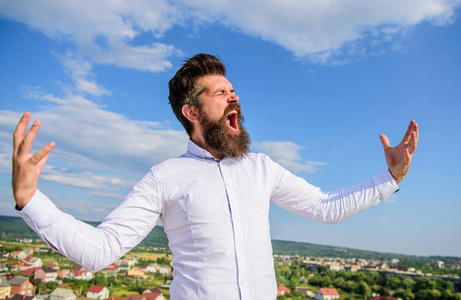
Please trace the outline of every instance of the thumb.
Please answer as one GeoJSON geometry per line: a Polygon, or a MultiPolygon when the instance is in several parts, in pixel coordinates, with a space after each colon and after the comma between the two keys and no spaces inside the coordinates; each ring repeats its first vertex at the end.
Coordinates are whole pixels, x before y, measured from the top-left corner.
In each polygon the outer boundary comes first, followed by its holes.
{"type": "Polygon", "coordinates": [[[385,151],[386,149],[390,148],[390,145],[389,140],[386,135],[382,134],[379,136],[382,144],[384,148],[385,151]]]}

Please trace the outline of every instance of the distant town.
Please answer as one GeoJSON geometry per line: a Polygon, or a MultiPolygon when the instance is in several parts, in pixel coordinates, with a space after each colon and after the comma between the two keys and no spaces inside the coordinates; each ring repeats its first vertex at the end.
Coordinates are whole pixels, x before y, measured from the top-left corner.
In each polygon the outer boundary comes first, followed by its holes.
{"type": "MultiPolygon", "coordinates": [[[[27,300],[84,300],[89,299],[124,300],[157,300],[170,299],[169,288],[172,278],[171,254],[168,248],[154,247],[138,247],[100,272],[92,273],[57,253],[35,239],[20,239],[16,241],[0,241],[0,299],[27,300]]],[[[434,260],[419,267],[404,265],[399,259],[383,260],[357,258],[321,257],[292,255],[273,255],[278,285],[278,299],[379,299],[383,300],[412,299],[454,299],[461,300],[460,284],[461,261],[455,260],[446,261],[434,260]]]]}

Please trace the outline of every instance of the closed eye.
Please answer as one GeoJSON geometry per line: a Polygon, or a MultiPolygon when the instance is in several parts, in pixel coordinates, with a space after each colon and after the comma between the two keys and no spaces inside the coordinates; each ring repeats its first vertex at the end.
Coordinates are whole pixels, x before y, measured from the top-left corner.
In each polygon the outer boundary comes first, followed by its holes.
{"type": "Polygon", "coordinates": [[[233,93],[235,93],[235,89],[227,90],[225,89],[221,89],[223,90],[219,90],[215,92],[215,95],[218,96],[223,95],[229,93],[235,94],[233,93]]]}

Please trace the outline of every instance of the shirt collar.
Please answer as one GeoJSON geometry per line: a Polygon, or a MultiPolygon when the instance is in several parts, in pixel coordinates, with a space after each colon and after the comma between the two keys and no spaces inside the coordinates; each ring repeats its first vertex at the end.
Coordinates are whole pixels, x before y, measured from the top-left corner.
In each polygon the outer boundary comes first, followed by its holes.
{"type": "Polygon", "coordinates": [[[201,158],[217,160],[217,159],[212,156],[211,153],[195,144],[190,138],[189,140],[187,150],[189,153],[195,156],[201,157],[201,158]]]}

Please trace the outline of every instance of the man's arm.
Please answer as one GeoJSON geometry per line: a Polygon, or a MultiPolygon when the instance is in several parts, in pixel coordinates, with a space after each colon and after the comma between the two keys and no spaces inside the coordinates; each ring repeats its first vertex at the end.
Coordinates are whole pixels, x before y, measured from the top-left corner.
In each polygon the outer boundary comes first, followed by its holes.
{"type": "Polygon", "coordinates": [[[418,137],[418,125],[412,120],[402,141],[399,145],[394,148],[390,147],[388,139],[384,134],[380,136],[384,149],[389,170],[381,173],[369,180],[357,185],[331,192],[324,192],[308,184],[305,180],[294,175],[279,166],[275,171],[278,175],[278,182],[277,187],[272,196],[271,201],[277,205],[287,210],[312,219],[327,223],[334,224],[344,220],[364,210],[376,205],[382,200],[393,194],[398,188],[397,183],[403,179],[408,171],[411,161],[412,156],[416,148],[418,137]]]}
{"type": "Polygon", "coordinates": [[[284,209],[310,219],[330,224],[336,224],[367,209],[375,206],[382,200],[388,197],[398,190],[398,186],[388,170],[381,173],[369,180],[350,187],[328,192],[322,190],[309,184],[302,178],[296,176],[282,167],[276,164],[278,169],[277,171],[279,180],[277,186],[272,195],[271,200],[274,204],[284,209]]]}
{"type": "Polygon", "coordinates": [[[30,153],[33,141],[41,124],[37,120],[26,134],[26,128],[31,116],[27,111],[20,120],[14,133],[13,167],[12,180],[13,193],[19,210],[19,214],[32,229],[50,246],[62,254],[93,272],[100,270],[122,256],[142,241],[155,225],[161,213],[162,209],[158,191],[156,187],[156,181],[152,172],[148,173],[133,189],[120,206],[110,213],[100,225],[96,228],[84,223],[61,211],[44,195],[37,188],[42,168],[48,158],[48,153],[54,148],[54,143],[50,143],[38,151],[34,155],[30,153]]]}
{"type": "Polygon", "coordinates": [[[32,155],[30,151],[32,146],[33,141],[40,127],[40,121],[37,119],[26,134],[26,129],[31,117],[30,113],[26,112],[21,118],[15,130],[13,137],[12,175],[12,183],[13,195],[17,205],[21,210],[28,203],[35,193],[37,189],[38,183],[42,168],[48,159],[48,153],[54,148],[55,143],[51,142],[32,155]]]}
{"type": "Polygon", "coordinates": [[[380,135],[380,138],[383,145],[386,161],[388,165],[389,171],[392,175],[396,182],[399,183],[405,176],[409,169],[414,151],[416,150],[418,138],[419,138],[418,124],[413,120],[409,124],[407,131],[404,136],[400,144],[395,147],[390,147],[389,141],[385,134],[380,135]]]}
{"type": "Polygon", "coordinates": [[[71,260],[76,262],[92,272],[101,270],[124,255],[144,239],[156,224],[160,215],[161,207],[156,206],[161,202],[155,200],[155,193],[150,193],[156,189],[152,185],[154,178],[151,171],[137,184],[121,204],[106,217],[102,223],[95,228],[61,211],[43,194],[38,190],[26,206],[18,213],[31,228],[51,247],[71,260]]]}

